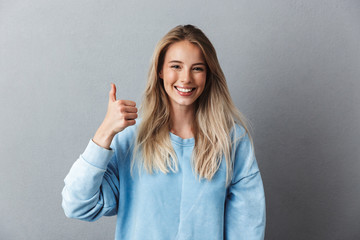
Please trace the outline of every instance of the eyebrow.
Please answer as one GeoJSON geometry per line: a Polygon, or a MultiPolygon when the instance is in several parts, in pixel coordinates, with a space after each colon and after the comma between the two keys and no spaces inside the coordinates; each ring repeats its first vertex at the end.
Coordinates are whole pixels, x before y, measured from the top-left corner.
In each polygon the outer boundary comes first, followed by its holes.
{"type": "MultiPolygon", "coordinates": [[[[184,63],[178,60],[173,60],[168,62],[169,63],[184,63]]],[[[203,62],[201,62],[192,64],[193,65],[202,65],[206,66],[207,65],[203,62]]]]}

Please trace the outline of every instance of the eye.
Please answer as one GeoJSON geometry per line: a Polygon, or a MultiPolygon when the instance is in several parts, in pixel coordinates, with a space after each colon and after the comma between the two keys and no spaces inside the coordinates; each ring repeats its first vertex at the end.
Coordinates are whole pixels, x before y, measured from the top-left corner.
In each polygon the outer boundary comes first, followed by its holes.
{"type": "Polygon", "coordinates": [[[201,67],[194,67],[193,70],[198,71],[203,71],[205,70],[201,67]]]}
{"type": "Polygon", "coordinates": [[[180,66],[178,65],[172,65],[171,68],[176,69],[180,69],[180,66]]]}

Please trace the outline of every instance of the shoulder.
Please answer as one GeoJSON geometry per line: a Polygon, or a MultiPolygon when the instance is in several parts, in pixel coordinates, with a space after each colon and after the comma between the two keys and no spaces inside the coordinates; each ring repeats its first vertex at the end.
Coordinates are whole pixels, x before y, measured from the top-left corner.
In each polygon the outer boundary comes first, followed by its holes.
{"type": "Polygon", "coordinates": [[[254,149],[252,139],[246,129],[242,126],[238,124],[236,124],[231,130],[230,137],[231,135],[232,147],[234,151],[235,149],[235,157],[242,157],[252,155],[254,155],[254,149]]]}
{"type": "Polygon", "coordinates": [[[238,124],[235,124],[235,126],[231,128],[230,132],[230,136],[232,140],[232,142],[236,144],[237,143],[240,141],[250,141],[249,133],[248,133],[244,127],[238,124]]]}
{"type": "Polygon", "coordinates": [[[253,174],[259,171],[255,155],[252,139],[249,134],[243,126],[237,125],[231,130],[231,135],[233,143],[233,158],[234,170],[233,183],[238,181],[245,177],[253,174]]]}

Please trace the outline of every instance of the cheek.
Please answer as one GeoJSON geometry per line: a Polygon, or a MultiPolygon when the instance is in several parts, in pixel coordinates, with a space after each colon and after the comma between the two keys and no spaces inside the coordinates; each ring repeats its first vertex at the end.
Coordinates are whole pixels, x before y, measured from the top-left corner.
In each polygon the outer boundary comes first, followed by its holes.
{"type": "Polygon", "coordinates": [[[170,72],[166,73],[164,71],[163,82],[164,80],[164,85],[165,89],[171,89],[172,87],[172,83],[173,85],[175,81],[174,80],[175,78],[173,73],[168,73],[170,72]]]}
{"type": "Polygon", "coordinates": [[[164,74],[164,79],[163,77],[165,88],[169,89],[173,87],[171,86],[176,82],[177,78],[176,79],[176,74],[170,72],[166,74],[164,74]]]}
{"type": "Polygon", "coordinates": [[[176,72],[172,71],[168,71],[164,72],[164,78],[169,82],[175,81],[176,79],[176,72]]]}
{"type": "Polygon", "coordinates": [[[204,89],[206,82],[206,74],[204,74],[200,76],[199,77],[197,80],[198,85],[201,86],[202,89],[204,89]]]}

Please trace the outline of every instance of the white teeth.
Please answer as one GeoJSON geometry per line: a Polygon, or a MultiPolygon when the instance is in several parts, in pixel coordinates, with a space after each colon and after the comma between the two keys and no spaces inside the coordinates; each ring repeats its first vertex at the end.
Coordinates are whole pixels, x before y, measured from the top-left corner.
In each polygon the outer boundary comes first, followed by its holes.
{"type": "Polygon", "coordinates": [[[191,88],[190,89],[188,88],[181,88],[177,87],[175,88],[181,92],[190,92],[194,89],[191,88]]]}

